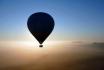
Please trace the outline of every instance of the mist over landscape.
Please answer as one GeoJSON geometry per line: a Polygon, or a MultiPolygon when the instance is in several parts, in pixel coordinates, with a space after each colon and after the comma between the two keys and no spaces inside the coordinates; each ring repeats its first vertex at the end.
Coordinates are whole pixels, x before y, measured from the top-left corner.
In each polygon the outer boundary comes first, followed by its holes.
{"type": "Polygon", "coordinates": [[[39,48],[39,47],[31,43],[31,44],[23,42],[11,42],[7,43],[1,42],[0,45],[0,70],[103,70],[104,68],[104,43],[86,43],[83,44],[83,43],[64,42],[63,43],[59,41],[60,42],[53,42],[45,44],[43,48],[39,48]]]}

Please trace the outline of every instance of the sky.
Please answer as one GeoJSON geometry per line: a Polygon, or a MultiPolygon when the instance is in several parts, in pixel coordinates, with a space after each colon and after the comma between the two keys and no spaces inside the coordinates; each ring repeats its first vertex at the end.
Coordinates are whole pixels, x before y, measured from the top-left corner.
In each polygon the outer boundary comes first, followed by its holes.
{"type": "Polygon", "coordinates": [[[23,41],[21,40],[28,41],[35,40],[33,36],[30,33],[27,27],[27,21],[29,16],[34,13],[39,12],[45,12],[51,15],[53,18],[55,22],[55,26],[53,31],[49,37],[48,40],[52,40],[57,41],[55,40],[73,41],[87,41],[100,42],[104,42],[104,0],[0,0],[0,41],[12,41],[10,40],[17,41],[23,41]]]}

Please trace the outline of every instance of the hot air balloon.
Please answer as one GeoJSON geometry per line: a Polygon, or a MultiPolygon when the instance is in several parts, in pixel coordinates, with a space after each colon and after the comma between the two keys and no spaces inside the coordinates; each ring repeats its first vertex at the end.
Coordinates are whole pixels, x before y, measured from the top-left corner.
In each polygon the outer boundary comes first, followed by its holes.
{"type": "Polygon", "coordinates": [[[53,29],[55,24],[53,19],[52,16],[47,13],[42,12],[39,12],[35,13],[31,15],[30,16],[28,19],[27,24],[28,28],[31,33],[37,40],[40,44],[39,47],[43,47],[42,43],[44,42],[46,38],[50,35],[53,29]]]}

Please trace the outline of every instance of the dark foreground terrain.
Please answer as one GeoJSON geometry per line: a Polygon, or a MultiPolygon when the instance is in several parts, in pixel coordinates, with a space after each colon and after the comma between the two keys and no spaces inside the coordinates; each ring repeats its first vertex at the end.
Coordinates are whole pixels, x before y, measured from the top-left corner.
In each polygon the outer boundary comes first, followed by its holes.
{"type": "Polygon", "coordinates": [[[62,44],[56,43],[53,45],[48,45],[48,47],[39,48],[28,45],[17,43],[18,44],[5,45],[1,44],[0,49],[0,70],[104,70],[104,48],[101,47],[104,45],[102,45],[95,47],[92,45],[81,45],[77,44],[79,45],[62,44]]]}

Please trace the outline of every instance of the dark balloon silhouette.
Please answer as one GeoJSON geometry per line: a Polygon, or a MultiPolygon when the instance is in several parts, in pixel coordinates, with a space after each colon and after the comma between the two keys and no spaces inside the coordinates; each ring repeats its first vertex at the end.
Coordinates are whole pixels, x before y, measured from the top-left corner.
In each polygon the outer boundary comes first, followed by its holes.
{"type": "Polygon", "coordinates": [[[54,20],[53,19],[49,14],[42,12],[38,12],[33,14],[28,18],[27,25],[29,30],[35,38],[39,41],[40,45],[39,47],[43,47],[42,43],[46,40],[45,39],[49,36],[53,29],[55,24],[54,25],[54,20]]]}

